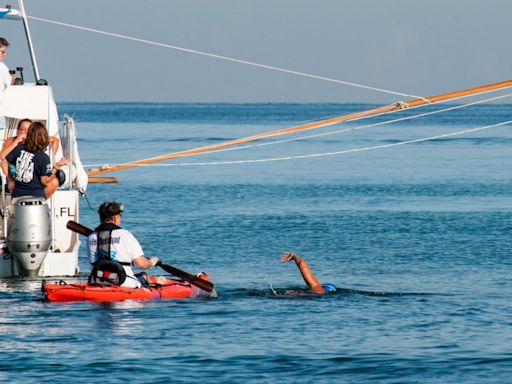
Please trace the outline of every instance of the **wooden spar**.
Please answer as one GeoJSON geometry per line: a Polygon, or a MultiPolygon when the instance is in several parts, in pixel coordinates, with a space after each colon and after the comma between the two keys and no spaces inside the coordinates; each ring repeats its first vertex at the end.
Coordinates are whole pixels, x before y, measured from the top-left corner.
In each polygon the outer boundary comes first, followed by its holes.
{"type": "Polygon", "coordinates": [[[114,177],[89,177],[88,180],[89,183],[107,183],[116,184],[118,183],[118,179],[114,177]]]}
{"type": "Polygon", "coordinates": [[[402,103],[398,103],[368,110],[305,124],[283,129],[232,140],[207,146],[175,152],[163,155],[122,164],[105,167],[90,170],[86,173],[91,176],[112,172],[171,159],[181,157],[207,152],[267,138],[302,131],[309,130],[356,119],[385,113],[401,109],[405,109],[426,104],[431,104],[474,94],[512,87],[512,80],[508,80],[500,82],[447,93],[436,95],[422,99],[415,99],[402,103]]]}

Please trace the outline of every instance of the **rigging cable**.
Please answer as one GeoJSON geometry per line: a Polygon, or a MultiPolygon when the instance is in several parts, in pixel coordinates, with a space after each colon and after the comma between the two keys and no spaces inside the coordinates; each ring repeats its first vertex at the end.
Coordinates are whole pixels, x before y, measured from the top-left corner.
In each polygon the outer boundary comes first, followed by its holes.
{"type": "Polygon", "coordinates": [[[375,87],[336,79],[323,76],[298,71],[270,65],[263,64],[208,52],[178,46],[129,36],[71,24],[33,16],[26,16],[30,19],[70,28],[104,35],[156,46],[193,54],[200,55],[212,58],[265,69],[299,76],[334,83],[360,88],[388,94],[390,94],[428,101],[425,97],[375,87]]]}

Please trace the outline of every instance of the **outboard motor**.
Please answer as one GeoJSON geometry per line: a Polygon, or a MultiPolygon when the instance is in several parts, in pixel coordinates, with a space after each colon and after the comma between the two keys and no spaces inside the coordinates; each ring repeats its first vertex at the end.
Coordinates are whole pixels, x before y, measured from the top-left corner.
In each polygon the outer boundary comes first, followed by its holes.
{"type": "Polygon", "coordinates": [[[10,222],[7,239],[8,248],[15,258],[17,262],[21,276],[33,277],[37,275],[41,266],[50,247],[51,241],[50,211],[45,199],[32,196],[21,197],[13,201],[13,209],[10,222]]]}

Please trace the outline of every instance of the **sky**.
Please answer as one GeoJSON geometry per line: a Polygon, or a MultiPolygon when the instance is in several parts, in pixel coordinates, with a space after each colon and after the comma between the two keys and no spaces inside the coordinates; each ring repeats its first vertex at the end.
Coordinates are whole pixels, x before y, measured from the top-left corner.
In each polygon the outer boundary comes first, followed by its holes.
{"type": "MultiPolygon", "coordinates": [[[[357,0],[110,0],[24,0],[27,15],[252,62],[410,95],[426,96],[511,79],[512,60],[510,16],[512,12],[512,1],[508,0],[357,0]]],[[[388,103],[410,98],[402,96],[267,69],[56,25],[31,18],[29,22],[41,77],[52,83],[57,101],[232,102],[340,103],[355,102],[388,103]]],[[[0,34],[12,43],[5,61],[9,67],[23,66],[28,80],[32,78],[22,25],[12,21],[0,21],[0,34]]]]}

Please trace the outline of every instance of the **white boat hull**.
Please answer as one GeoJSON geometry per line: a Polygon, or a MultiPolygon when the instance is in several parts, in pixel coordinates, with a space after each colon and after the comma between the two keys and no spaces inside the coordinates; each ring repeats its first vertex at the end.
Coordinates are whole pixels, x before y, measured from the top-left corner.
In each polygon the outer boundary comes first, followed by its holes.
{"type": "MultiPolygon", "coordinates": [[[[28,276],[50,277],[55,276],[73,276],[79,273],[78,260],[80,242],[77,234],[67,229],[66,225],[69,220],[78,221],[79,211],[79,193],[75,190],[58,190],[48,201],[50,208],[51,243],[48,251],[44,256],[39,268],[35,272],[29,273],[20,266],[24,265],[23,258],[24,254],[14,254],[9,251],[5,240],[0,240],[0,278],[5,277],[28,276]]],[[[9,220],[3,221],[9,225],[9,220]]],[[[7,211],[9,215],[9,205],[7,211]]]]}

